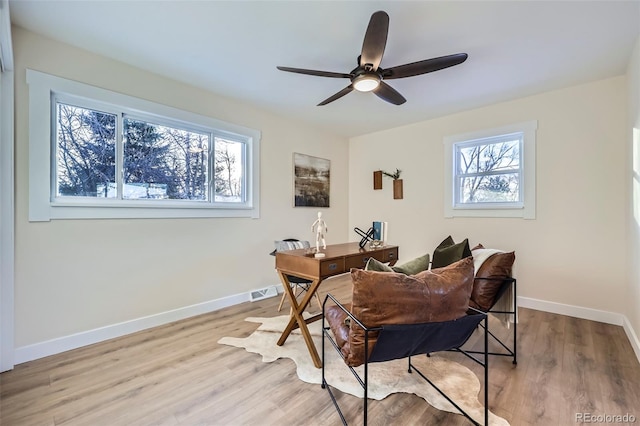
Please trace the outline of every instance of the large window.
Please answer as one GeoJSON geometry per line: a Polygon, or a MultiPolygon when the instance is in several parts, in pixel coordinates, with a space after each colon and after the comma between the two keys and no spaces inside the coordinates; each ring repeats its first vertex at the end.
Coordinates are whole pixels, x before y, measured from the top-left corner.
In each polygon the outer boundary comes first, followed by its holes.
{"type": "Polygon", "coordinates": [[[208,118],[29,70],[28,79],[30,92],[30,221],[47,220],[59,218],[162,217],[200,217],[233,216],[258,217],[258,132],[208,118]],[[48,117],[43,117],[44,109],[39,106],[45,96],[50,107],[48,117]]]}
{"type": "Polygon", "coordinates": [[[445,194],[445,217],[461,216],[518,217],[535,218],[535,136],[536,122],[529,122],[502,128],[445,138],[446,183],[445,194]]]}

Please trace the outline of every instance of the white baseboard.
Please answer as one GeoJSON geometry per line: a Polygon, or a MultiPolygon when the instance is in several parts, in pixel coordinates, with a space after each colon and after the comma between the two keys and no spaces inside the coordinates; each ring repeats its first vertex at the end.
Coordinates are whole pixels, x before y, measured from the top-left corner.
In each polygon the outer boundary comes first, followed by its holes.
{"type": "Polygon", "coordinates": [[[249,301],[251,292],[246,292],[165,312],[124,322],[103,327],[26,346],[16,348],[14,354],[15,364],[19,364],[107,340],[194,316],[215,311],[230,306],[249,301]]]}
{"type": "MultiPolygon", "coordinates": [[[[15,363],[19,364],[118,337],[194,316],[211,312],[241,303],[250,301],[250,291],[177,309],[108,326],[21,347],[15,349],[14,356],[15,363]]],[[[519,296],[517,306],[553,313],[622,326],[630,342],[639,361],[640,361],[640,340],[628,319],[621,314],[564,304],[529,298],[519,296]]],[[[276,284],[279,295],[283,292],[282,284],[276,284]]]]}
{"type": "Polygon", "coordinates": [[[521,307],[569,316],[584,319],[622,326],[624,315],[616,313],[577,306],[564,304],[519,296],[518,298],[518,306],[521,307]]]}
{"type": "Polygon", "coordinates": [[[639,339],[627,317],[625,315],[624,320],[623,327],[625,331],[633,349],[640,363],[640,339],[639,339]]]}
{"type": "Polygon", "coordinates": [[[628,318],[622,314],[571,305],[569,305],[524,297],[517,297],[518,306],[521,307],[569,316],[584,319],[615,325],[622,326],[627,336],[639,362],[640,362],[640,341],[628,318]]]}

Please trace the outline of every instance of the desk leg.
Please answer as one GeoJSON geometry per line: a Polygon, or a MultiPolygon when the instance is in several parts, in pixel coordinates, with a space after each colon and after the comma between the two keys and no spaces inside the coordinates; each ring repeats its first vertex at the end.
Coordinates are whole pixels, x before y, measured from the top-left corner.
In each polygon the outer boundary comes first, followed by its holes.
{"type": "Polygon", "coordinates": [[[322,363],[305,320],[302,315],[316,291],[320,283],[320,280],[315,280],[311,283],[308,291],[307,291],[300,304],[298,304],[295,294],[286,277],[282,272],[278,271],[280,277],[285,291],[289,297],[292,308],[292,314],[288,324],[277,343],[281,347],[284,343],[297,324],[300,329],[314,364],[317,368],[321,368],[322,363]]]}

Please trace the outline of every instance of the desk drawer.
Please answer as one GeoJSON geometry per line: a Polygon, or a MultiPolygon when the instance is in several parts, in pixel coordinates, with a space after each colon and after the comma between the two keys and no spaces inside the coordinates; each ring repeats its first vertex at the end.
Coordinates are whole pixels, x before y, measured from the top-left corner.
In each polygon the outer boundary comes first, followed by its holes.
{"type": "Polygon", "coordinates": [[[320,263],[320,276],[325,277],[338,274],[345,272],[345,263],[343,258],[336,259],[332,259],[322,260],[320,263]]]}
{"type": "Polygon", "coordinates": [[[385,262],[389,262],[391,265],[395,264],[398,259],[398,247],[393,247],[395,248],[385,249],[383,250],[383,254],[384,260],[381,261],[385,262]]]}
{"type": "Polygon", "coordinates": [[[347,257],[345,260],[345,264],[346,270],[350,270],[352,268],[356,268],[363,269],[366,265],[366,264],[370,257],[373,257],[381,261],[382,261],[382,252],[373,252],[369,253],[364,253],[352,256],[347,257]]]}
{"type": "Polygon", "coordinates": [[[394,248],[372,251],[350,256],[345,259],[345,268],[347,271],[353,268],[364,268],[371,256],[381,262],[386,263],[395,264],[398,258],[398,248],[394,246],[394,248]]]}

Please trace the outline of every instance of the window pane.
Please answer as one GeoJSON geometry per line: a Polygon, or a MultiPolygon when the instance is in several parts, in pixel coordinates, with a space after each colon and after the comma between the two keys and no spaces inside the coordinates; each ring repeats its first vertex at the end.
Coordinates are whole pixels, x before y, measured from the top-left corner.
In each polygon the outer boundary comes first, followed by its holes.
{"type": "Polygon", "coordinates": [[[124,146],[124,168],[123,199],[175,199],[208,201],[208,167],[209,135],[201,133],[163,126],[142,121],[124,118],[125,141],[124,146]]]}
{"type": "Polygon", "coordinates": [[[485,176],[463,177],[459,178],[459,185],[460,203],[520,202],[519,181],[519,173],[509,173],[507,174],[498,174],[485,176]]]}
{"type": "Polygon", "coordinates": [[[504,171],[518,169],[520,165],[520,157],[519,150],[520,142],[518,139],[511,141],[487,144],[481,144],[460,148],[457,153],[458,157],[458,174],[479,173],[484,173],[494,171],[504,171]]]}
{"type": "Polygon", "coordinates": [[[244,201],[244,187],[243,183],[244,169],[244,148],[245,144],[237,141],[231,141],[216,137],[215,140],[215,157],[214,184],[215,202],[230,202],[235,203],[244,201]]]}
{"type": "Polygon", "coordinates": [[[78,107],[61,103],[56,103],[56,124],[57,122],[56,143],[56,196],[63,196],[104,197],[111,198],[116,197],[115,186],[115,137],[116,119],[115,115],[78,107]]]}

